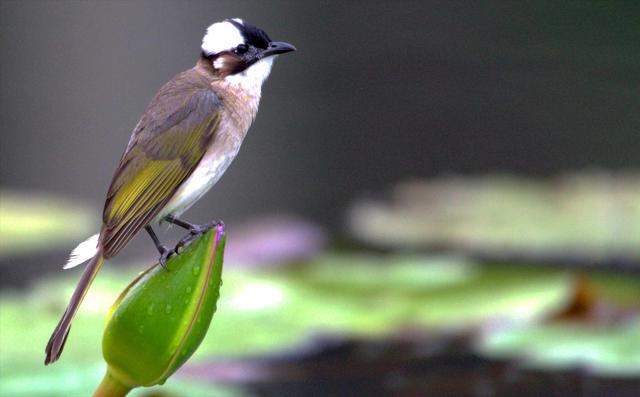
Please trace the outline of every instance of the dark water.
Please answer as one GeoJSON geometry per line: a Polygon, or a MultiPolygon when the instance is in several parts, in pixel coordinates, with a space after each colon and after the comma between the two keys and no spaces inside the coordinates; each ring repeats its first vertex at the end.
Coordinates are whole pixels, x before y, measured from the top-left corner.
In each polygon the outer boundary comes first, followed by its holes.
{"type": "Polygon", "coordinates": [[[586,369],[544,371],[528,368],[516,361],[490,361],[470,353],[464,341],[428,337],[419,341],[381,340],[346,340],[321,343],[309,351],[272,358],[231,362],[217,362],[197,365],[181,372],[186,376],[206,377],[212,381],[240,385],[255,395],[263,397],[288,396],[361,396],[392,397],[445,396],[468,397],[610,397],[637,397],[640,392],[640,378],[626,378],[604,377],[591,373],[586,369]],[[243,379],[236,376],[233,381],[225,377],[225,373],[243,373],[247,374],[243,379]]]}

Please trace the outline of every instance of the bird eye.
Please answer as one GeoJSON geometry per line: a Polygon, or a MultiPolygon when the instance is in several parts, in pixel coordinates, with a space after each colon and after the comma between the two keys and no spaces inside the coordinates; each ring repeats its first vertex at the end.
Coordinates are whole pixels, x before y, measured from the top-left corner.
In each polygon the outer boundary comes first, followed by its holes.
{"type": "Polygon", "coordinates": [[[241,55],[247,52],[249,48],[246,44],[241,44],[237,46],[235,51],[237,55],[238,54],[241,55]]]}

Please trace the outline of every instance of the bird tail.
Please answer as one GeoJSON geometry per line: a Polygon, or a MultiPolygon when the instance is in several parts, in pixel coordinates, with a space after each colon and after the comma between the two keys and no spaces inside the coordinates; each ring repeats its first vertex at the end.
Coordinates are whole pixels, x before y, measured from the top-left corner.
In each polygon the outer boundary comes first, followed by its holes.
{"type": "MultiPolygon", "coordinates": [[[[96,275],[102,266],[104,260],[101,249],[97,247],[95,254],[91,259],[84,270],[67,307],[63,315],[51,336],[45,349],[46,356],[45,365],[55,362],[60,356],[64,347],[71,325],[73,319],[77,311],[96,275]]],[[[78,248],[86,243],[79,244],[78,248]]]]}
{"type": "Polygon", "coordinates": [[[67,269],[75,267],[89,260],[95,256],[98,252],[98,248],[99,234],[95,234],[84,241],[77,246],[71,253],[68,260],[63,267],[63,269],[67,269]]]}

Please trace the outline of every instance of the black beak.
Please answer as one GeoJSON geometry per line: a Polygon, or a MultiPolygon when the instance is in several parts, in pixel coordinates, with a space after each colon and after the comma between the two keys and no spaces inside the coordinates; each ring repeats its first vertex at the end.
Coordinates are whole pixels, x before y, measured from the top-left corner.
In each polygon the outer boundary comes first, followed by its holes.
{"type": "Polygon", "coordinates": [[[275,42],[270,42],[268,48],[262,52],[261,57],[264,58],[275,55],[282,54],[289,52],[295,51],[296,47],[288,43],[284,42],[277,42],[273,41],[275,42]]]}

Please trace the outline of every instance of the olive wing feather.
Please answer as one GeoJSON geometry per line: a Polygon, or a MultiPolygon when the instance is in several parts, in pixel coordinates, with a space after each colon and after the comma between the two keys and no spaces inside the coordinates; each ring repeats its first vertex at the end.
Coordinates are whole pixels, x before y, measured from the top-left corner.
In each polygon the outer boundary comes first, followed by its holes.
{"type": "Polygon", "coordinates": [[[210,89],[195,89],[176,103],[175,97],[169,88],[163,97],[162,92],[154,99],[136,127],[126,150],[115,173],[108,192],[103,214],[103,224],[100,241],[105,259],[116,255],[131,239],[137,232],[151,221],[162,209],[185,180],[194,170],[204,155],[214,137],[219,121],[219,99],[210,89]]]}

